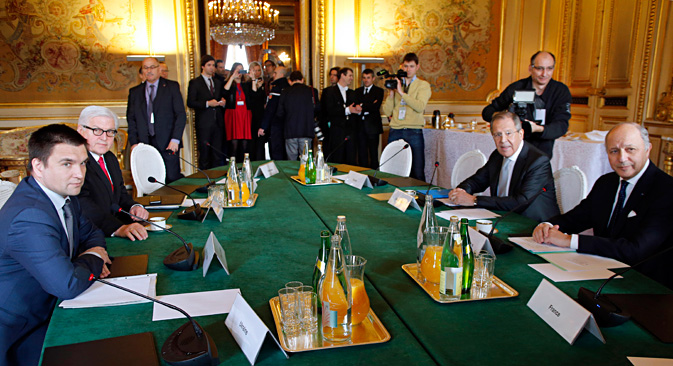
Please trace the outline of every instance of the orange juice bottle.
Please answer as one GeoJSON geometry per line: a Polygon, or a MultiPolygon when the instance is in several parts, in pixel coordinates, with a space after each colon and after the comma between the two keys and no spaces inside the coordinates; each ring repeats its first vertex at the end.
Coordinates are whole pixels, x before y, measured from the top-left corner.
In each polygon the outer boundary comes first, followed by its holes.
{"type": "Polygon", "coordinates": [[[304,182],[305,184],[305,168],[306,164],[305,163],[301,163],[298,173],[298,174],[300,181],[304,182]]]}
{"type": "Polygon", "coordinates": [[[320,280],[318,293],[322,306],[322,330],[324,339],[331,342],[341,342],[348,341],[351,336],[351,314],[352,298],[351,285],[347,278],[344,266],[343,256],[340,245],[340,238],[334,234],[331,239],[331,246],[325,273],[320,280]]]}
{"type": "Polygon", "coordinates": [[[368,296],[365,290],[364,283],[362,280],[355,278],[351,278],[350,280],[353,293],[352,295],[353,301],[351,312],[352,316],[352,325],[356,325],[361,323],[367,316],[369,312],[370,308],[370,304],[368,296]]]}
{"type": "Polygon", "coordinates": [[[247,203],[246,203],[250,197],[250,191],[248,187],[248,185],[246,181],[243,181],[241,184],[241,202],[245,205],[247,205],[247,203]]]}
{"type": "Polygon", "coordinates": [[[240,205],[240,191],[236,166],[235,158],[231,156],[230,163],[226,184],[227,190],[227,205],[229,206],[240,205]]]}
{"type": "Polygon", "coordinates": [[[422,274],[426,281],[437,284],[440,282],[441,260],[442,250],[442,246],[432,245],[426,247],[421,263],[420,269],[422,274]]]}

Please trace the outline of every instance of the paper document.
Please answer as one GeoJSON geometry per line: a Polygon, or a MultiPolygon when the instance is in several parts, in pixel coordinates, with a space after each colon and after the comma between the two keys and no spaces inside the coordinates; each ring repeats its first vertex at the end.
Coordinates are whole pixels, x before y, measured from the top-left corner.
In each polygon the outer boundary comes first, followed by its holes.
{"type": "Polygon", "coordinates": [[[449,198],[440,198],[436,200],[447,206],[452,207],[456,207],[461,205],[451,203],[449,198]]]}
{"type": "MultiPolygon", "coordinates": [[[[181,308],[193,317],[229,313],[232,305],[238,294],[240,294],[240,289],[229,289],[223,290],[167,295],[157,297],[158,300],[174,305],[181,308]]],[[[160,304],[154,303],[153,316],[153,321],[184,318],[183,314],[160,304]]]]}
{"type": "Polygon", "coordinates": [[[508,240],[518,245],[524,249],[534,254],[554,253],[559,252],[575,252],[576,250],[571,248],[563,247],[559,247],[554,245],[546,244],[542,244],[536,243],[532,237],[509,237],[508,240]]]}
{"type": "MultiPolygon", "coordinates": [[[[529,264],[529,266],[554,282],[564,282],[573,281],[592,280],[607,279],[615,273],[606,269],[597,269],[582,271],[566,271],[550,263],[539,263],[537,264],[529,264]]],[[[622,278],[621,276],[617,276],[617,278],[622,278]]]]}
{"type": "MultiPolygon", "coordinates": [[[[150,301],[141,297],[116,288],[112,286],[96,281],[85,291],[73,299],[62,301],[59,306],[63,308],[82,308],[124,305],[141,303],[150,301]]],[[[121,277],[106,279],[105,280],[151,297],[155,297],[156,291],[156,273],[125,277],[121,277]]]]}
{"type": "Polygon", "coordinates": [[[367,196],[379,201],[387,201],[391,198],[393,193],[391,192],[387,193],[376,193],[368,194],[367,196]]]}
{"type": "Polygon", "coordinates": [[[501,216],[488,210],[479,208],[475,208],[471,209],[460,209],[443,211],[438,213],[436,215],[449,221],[451,216],[456,216],[460,218],[467,218],[468,220],[483,219],[495,218],[501,216]]]}
{"type": "MultiPolygon", "coordinates": [[[[187,196],[186,195],[182,203],[181,204],[182,207],[192,207],[193,205],[193,201],[187,196]]],[[[204,205],[202,204],[208,199],[206,198],[197,198],[199,199],[194,199],[195,202],[200,205],[204,205]]]]}
{"type": "Polygon", "coordinates": [[[539,256],[551,263],[567,271],[579,271],[603,269],[616,268],[624,268],[629,266],[614,259],[594,255],[577,253],[549,253],[547,254],[540,254],[539,256]]]}

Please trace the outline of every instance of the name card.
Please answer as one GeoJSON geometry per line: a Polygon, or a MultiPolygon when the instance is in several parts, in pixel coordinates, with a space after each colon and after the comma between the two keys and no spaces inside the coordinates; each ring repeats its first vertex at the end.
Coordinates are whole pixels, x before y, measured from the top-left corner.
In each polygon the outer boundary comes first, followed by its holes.
{"type": "Polygon", "coordinates": [[[365,185],[369,188],[374,188],[370,181],[368,176],[351,170],[346,176],[343,182],[348,185],[361,190],[365,185]]]}
{"type": "Polygon", "coordinates": [[[531,309],[570,344],[572,345],[584,328],[604,343],[605,341],[593,315],[579,304],[544,278],[528,302],[527,306],[531,309]]]}
{"type": "Polygon", "coordinates": [[[211,210],[215,213],[217,218],[218,218],[219,222],[222,222],[223,218],[223,209],[222,207],[217,200],[212,200],[210,202],[206,212],[202,220],[202,224],[206,219],[208,215],[211,210]]]}
{"type": "Polygon", "coordinates": [[[403,212],[405,212],[409,206],[413,207],[418,210],[422,211],[420,207],[416,201],[415,197],[412,196],[403,191],[398,188],[396,188],[392,196],[388,201],[388,203],[403,212]]]}
{"type": "Polygon", "coordinates": [[[238,294],[224,323],[230,331],[236,341],[250,363],[254,365],[267,335],[271,337],[288,360],[289,358],[288,354],[283,350],[278,341],[273,334],[245,300],[241,294],[238,294]]]}
{"type": "Polygon", "coordinates": [[[254,177],[258,177],[262,175],[265,177],[263,178],[268,178],[278,173],[279,171],[274,162],[272,160],[271,162],[260,165],[256,171],[254,177]]]}
{"type": "Polygon", "coordinates": [[[228,268],[225,251],[217,239],[214,233],[210,232],[209,236],[205,245],[202,253],[203,261],[203,277],[205,277],[207,273],[212,260],[215,255],[218,260],[223,267],[228,276],[230,274],[228,268]]]}
{"type": "Polygon", "coordinates": [[[485,250],[491,255],[495,258],[497,258],[493,250],[489,240],[487,236],[476,230],[468,226],[468,232],[470,239],[473,251],[475,255],[478,255],[480,251],[485,250]]]}

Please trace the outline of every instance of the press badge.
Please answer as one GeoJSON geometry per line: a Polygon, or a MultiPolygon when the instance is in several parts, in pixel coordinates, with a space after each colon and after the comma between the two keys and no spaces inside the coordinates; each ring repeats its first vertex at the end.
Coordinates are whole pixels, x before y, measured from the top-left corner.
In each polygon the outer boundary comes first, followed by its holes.
{"type": "Polygon", "coordinates": [[[406,115],[406,102],[402,99],[400,103],[400,105],[398,113],[398,120],[404,120],[406,115]]]}
{"type": "Polygon", "coordinates": [[[245,104],[245,102],[243,101],[237,101],[237,106],[244,106],[245,104]]]}

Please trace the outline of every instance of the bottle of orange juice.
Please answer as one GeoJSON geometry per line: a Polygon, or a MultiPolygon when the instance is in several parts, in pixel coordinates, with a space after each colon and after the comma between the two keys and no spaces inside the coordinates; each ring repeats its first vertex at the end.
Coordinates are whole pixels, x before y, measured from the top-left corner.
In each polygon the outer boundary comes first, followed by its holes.
{"type": "Polygon", "coordinates": [[[252,195],[252,185],[250,167],[250,162],[248,153],[246,153],[244,157],[244,161],[242,167],[240,179],[240,187],[241,203],[244,205],[248,205],[248,200],[252,195]]]}
{"type": "Polygon", "coordinates": [[[325,273],[320,280],[318,294],[322,307],[322,330],[324,340],[332,342],[340,342],[349,341],[351,334],[352,288],[346,271],[344,267],[343,255],[340,244],[340,237],[334,234],[331,238],[331,246],[325,273]]]}
{"type": "Polygon", "coordinates": [[[298,171],[299,178],[302,182],[306,183],[306,179],[305,177],[307,160],[308,158],[309,144],[307,140],[304,140],[304,144],[300,158],[300,164],[299,173],[298,171]]]}

